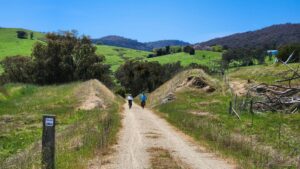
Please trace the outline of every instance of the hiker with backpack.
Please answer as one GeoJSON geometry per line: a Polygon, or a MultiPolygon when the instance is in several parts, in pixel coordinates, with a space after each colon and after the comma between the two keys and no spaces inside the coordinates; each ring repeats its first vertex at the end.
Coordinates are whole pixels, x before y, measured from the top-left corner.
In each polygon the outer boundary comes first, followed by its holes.
{"type": "Polygon", "coordinates": [[[144,93],[144,91],[140,96],[141,103],[141,107],[144,108],[146,103],[147,97],[144,93]]]}

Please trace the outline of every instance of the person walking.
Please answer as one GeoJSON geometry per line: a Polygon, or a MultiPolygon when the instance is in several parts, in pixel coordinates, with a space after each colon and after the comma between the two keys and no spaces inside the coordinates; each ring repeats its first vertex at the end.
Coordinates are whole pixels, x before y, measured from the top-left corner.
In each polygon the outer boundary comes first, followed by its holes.
{"type": "Polygon", "coordinates": [[[147,97],[144,92],[140,95],[141,104],[141,108],[142,106],[143,110],[146,104],[147,97]]]}
{"type": "Polygon", "coordinates": [[[133,98],[131,94],[129,94],[127,98],[129,106],[129,109],[131,109],[133,100],[133,98]]]}

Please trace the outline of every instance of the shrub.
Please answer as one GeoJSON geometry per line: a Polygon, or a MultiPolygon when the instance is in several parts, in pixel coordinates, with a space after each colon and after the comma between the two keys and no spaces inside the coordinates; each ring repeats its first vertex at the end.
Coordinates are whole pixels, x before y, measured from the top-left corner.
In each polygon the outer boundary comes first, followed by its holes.
{"type": "Polygon", "coordinates": [[[6,82],[16,82],[29,83],[33,83],[34,81],[33,77],[32,76],[34,70],[33,63],[32,59],[30,57],[18,56],[14,56],[10,57],[7,57],[2,61],[0,63],[3,67],[5,71],[4,72],[2,76],[2,79],[5,79],[6,82]]]}

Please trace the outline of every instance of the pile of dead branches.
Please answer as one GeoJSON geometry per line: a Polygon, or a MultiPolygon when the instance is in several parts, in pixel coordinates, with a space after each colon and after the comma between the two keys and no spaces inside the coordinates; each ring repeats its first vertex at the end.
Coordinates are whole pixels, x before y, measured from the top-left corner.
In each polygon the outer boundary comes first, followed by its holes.
{"type": "Polygon", "coordinates": [[[248,92],[247,96],[254,97],[256,102],[253,103],[254,109],[265,111],[281,111],[285,113],[293,113],[297,112],[300,108],[300,86],[298,85],[292,88],[292,81],[300,80],[300,71],[299,73],[300,63],[296,69],[292,67],[288,64],[289,60],[293,57],[294,51],[285,62],[278,58],[278,62],[284,64],[288,69],[282,72],[277,76],[279,77],[283,76],[283,78],[279,80],[275,81],[275,83],[284,83],[288,82],[288,85],[269,85],[264,83],[251,87],[248,92]]]}
{"type": "Polygon", "coordinates": [[[248,93],[248,97],[250,97],[254,100],[253,105],[253,109],[263,111],[282,111],[286,113],[295,113],[300,107],[300,88],[291,87],[287,87],[282,85],[270,85],[263,83],[258,85],[257,85],[249,89],[248,93]]]}

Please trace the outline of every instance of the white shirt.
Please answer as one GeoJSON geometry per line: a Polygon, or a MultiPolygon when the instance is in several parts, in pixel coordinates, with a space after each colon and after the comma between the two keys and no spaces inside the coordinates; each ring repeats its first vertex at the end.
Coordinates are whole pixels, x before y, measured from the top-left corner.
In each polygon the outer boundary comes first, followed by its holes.
{"type": "Polygon", "coordinates": [[[133,97],[132,96],[128,96],[127,99],[128,100],[133,100],[133,97]]]}

